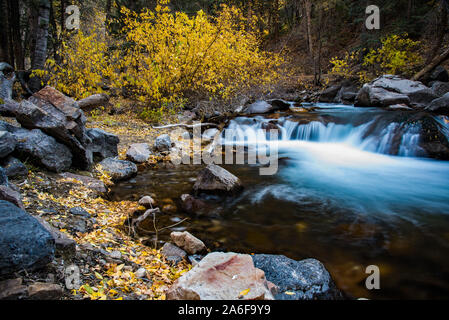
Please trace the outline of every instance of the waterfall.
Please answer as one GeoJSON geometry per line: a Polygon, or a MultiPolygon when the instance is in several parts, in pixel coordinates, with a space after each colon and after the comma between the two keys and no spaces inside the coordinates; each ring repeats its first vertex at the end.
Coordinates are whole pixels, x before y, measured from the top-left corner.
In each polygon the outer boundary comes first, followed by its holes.
{"type": "Polygon", "coordinates": [[[299,122],[285,117],[274,120],[259,116],[252,118],[243,117],[232,120],[222,137],[222,143],[227,144],[233,143],[256,144],[262,145],[270,141],[270,136],[265,129],[278,128],[278,141],[306,141],[320,143],[341,143],[362,150],[376,153],[409,157],[416,157],[426,153],[419,145],[420,141],[421,123],[412,123],[408,124],[397,122],[391,122],[378,116],[369,121],[354,124],[350,121],[344,123],[313,121],[306,123],[299,122]]]}

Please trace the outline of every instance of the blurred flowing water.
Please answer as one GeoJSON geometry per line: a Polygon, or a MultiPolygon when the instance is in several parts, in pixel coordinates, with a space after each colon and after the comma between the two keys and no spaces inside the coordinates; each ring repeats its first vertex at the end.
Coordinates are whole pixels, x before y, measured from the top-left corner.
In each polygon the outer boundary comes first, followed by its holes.
{"type": "MultiPolygon", "coordinates": [[[[187,230],[202,239],[213,249],[250,253],[264,253],[283,254],[294,259],[317,258],[325,264],[341,289],[354,296],[381,299],[402,299],[449,298],[449,162],[426,158],[426,151],[420,145],[423,121],[430,121],[439,126],[444,135],[448,135],[447,119],[425,115],[410,122],[411,114],[406,112],[395,112],[338,105],[321,104],[316,111],[298,115],[279,114],[274,116],[243,117],[232,120],[227,129],[233,134],[222,137],[222,144],[243,144],[248,148],[269,148],[275,143],[279,151],[279,170],[275,176],[259,176],[259,165],[223,165],[241,179],[245,187],[244,191],[234,196],[222,196],[200,195],[210,206],[208,217],[194,218],[172,229],[187,230]],[[379,265],[381,272],[381,290],[369,291],[365,289],[365,268],[370,265],[379,265]],[[261,129],[278,127],[279,139],[273,142],[261,129]]],[[[184,193],[191,193],[194,180],[201,166],[183,166],[146,171],[130,181],[118,184],[113,191],[113,198],[138,200],[140,196],[153,193],[161,201],[172,198],[180,209],[179,197],[184,193]]],[[[160,226],[172,224],[188,216],[179,209],[177,213],[160,217],[160,226]]],[[[169,230],[161,236],[167,240],[169,230]]]]}

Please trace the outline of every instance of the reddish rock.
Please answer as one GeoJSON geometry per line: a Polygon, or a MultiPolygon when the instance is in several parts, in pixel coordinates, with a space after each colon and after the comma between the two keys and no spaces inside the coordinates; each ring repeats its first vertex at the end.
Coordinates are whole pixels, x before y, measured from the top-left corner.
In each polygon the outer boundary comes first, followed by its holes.
{"type": "Polygon", "coordinates": [[[168,300],[272,300],[274,299],[269,287],[272,287],[266,279],[263,271],[254,267],[253,261],[250,255],[246,255],[233,253],[210,253],[203,259],[190,271],[177,280],[172,287],[168,290],[166,295],[168,300]]]}

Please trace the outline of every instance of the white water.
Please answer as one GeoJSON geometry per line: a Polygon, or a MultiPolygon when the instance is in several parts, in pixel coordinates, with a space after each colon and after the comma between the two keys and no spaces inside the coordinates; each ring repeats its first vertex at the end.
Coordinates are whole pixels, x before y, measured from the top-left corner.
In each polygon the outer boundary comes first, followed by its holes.
{"type": "Polygon", "coordinates": [[[418,144],[420,137],[419,133],[420,125],[416,124],[404,126],[395,122],[385,122],[385,126],[370,132],[376,120],[372,120],[359,125],[330,123],[326,125],[318,121],[302,124],[283,118],[276,120],[281,133],[278,141],[267,141],[267,134],[262,130],[263,124],[274,120],[258,118],[241,118],[233,120],[227,129],[232,131],[222,143],[229,144],[242,144],[259,148],[276,144],[281,158],[288,159],[286,165],[281,166],[278,174],[281,180],[279,184],[267,186],[252,195],[252,202],[259,202],[269,195],[279,199],[305,206],[310,201],[319,201],[365,215],[372,213],[398,216],[418,224],[422,214],[449,214],[449,162],[425,159],[416,157],[423,151],[418,144]],[[389,155],[394,143],[398,144],[396,156],[389,155]]]}

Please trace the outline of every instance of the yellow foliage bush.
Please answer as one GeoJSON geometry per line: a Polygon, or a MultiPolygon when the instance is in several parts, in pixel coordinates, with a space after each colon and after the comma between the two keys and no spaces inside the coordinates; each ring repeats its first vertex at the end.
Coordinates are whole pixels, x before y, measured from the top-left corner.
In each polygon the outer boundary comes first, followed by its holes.
{"type": "Polygon", "coordinates": [[[150,119],[159,118],[166,112],[175,110],[189,99],[227,99],[239,92],[257,85],[266,85],[278,77],[277,69],[283,61],[280,55],[266,52],[260,49],[262,35],[257,33],[255,23],[248,23],[241,11],[233,7],[223,6],[220,14],[216,17],[209,17],[202,10],[192,16],[179,12],[171,12],[167,5],[168,0],[160,0],[154,11],[147,10],[137,13],[122,7],[120,23],[124,26],[115,39],[110,38],[102,28],[104,20],[94,25],[93,29],[72,33],[62,44],[61,49],[58,53],[62,59],[60,63],[48,58],[46,71],[36,70],[36,74],[61,91],[78,99],[100,92],[105,85],[117,92],[126,92],[127,96],[146,106],[142,116],[150,119]]]}
{"type": "Polygon", "coordinates": [[[397,35],[393,34],[382,39],[381,42],[382,44],[380,48],[371,50],[364,59],[363,65],[367,67],[373,67],[378,76],[381,73],[385,73],[401,75],[410,75],[417,67],[423,63],[423,59],[419,52],[421,43],[408,38],[408,34],[397,35]]]}
{"type": "Polygon", "coordinates": [[[421,43],[420,42],[409,39],[407,34],[397,35],[393,34],[383,38],[381,41],[381,46],[377,49],[371,49],[362,60],[362,65],[365,69],[356,73],[354,70],[355,65],[358,63],[361,52],[360,50],[353,51],[351,54],[347,53],[343,58],[334,57],[329,61],[333,66],[331,70],[331,74],[339,76],[348,77],[357,76],[362,84],[369,81],[384,73],[399,75],[409,76],[422,64],[423,60],[419,52],[421,43]]]}
{"type": "Polygon", "coordinates": [[[140,13],[132,12],[126,8],[122,8],[124,27],[122,32],[126,37],[126,42],[131,44],[124,55],[124,85],[130,88],[137,99],[143,102],[173,102],[186,97],[186,95],[206,97],[228,98],[237,91],[259,84],[264,84],[273,80],[276,76],[275,68],[281,64],[280,55],[270,54],[259,49],[260,44],[255,28],[248,31],[242,12],[236,8],[223,6],[220,14],[215,18],[209,17],[202,11],[191,17],[181,12],[171,12],[166,6],[158,5],[154,12],[146,10],[140,13]]]}

